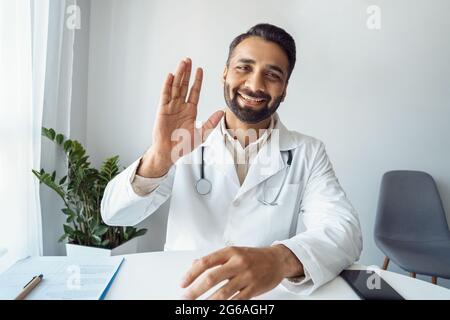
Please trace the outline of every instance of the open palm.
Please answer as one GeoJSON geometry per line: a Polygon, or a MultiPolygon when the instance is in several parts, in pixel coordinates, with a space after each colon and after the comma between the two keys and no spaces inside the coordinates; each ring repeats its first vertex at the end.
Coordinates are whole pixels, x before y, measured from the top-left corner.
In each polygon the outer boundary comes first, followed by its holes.
{"type": "Polygon", "coordinates": [[[157,113],[153,135],[153,145],[167,157],[170,156],[171,163],[195,149],[206,138],[206,134],[217,125],[223,115],[223,111],[215,111],[201,128],[196,128],[197,108],[201,90],[203,76],[203,72],[201,68],[197,68],[194,83],[189,91],[189,85],[192,67],[192,62],[189,58],[180,62],[174,75],[170,73],[165,80],[161,94],[160,103],[157,113]]]}

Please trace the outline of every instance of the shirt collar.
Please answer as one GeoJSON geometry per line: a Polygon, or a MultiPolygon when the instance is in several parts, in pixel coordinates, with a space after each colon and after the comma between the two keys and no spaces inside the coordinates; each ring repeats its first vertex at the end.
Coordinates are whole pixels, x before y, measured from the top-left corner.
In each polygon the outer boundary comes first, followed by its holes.
{"type": "MultiPolygon", "coordinates": [[[[273,130],[276,124],[276,119],[272,116],[270,121],[269,126],[259,138],[245,147],[245,149],[249,147],[250,146],[256,145],[259,147],[265,142],[266,142],[273,130]]],[[[224,142],[227,142],[232,144],[233,145],[237,144],[240,145],[239,141],[232,136],[229,129],[226,128],[225,116],[221,118],[220,125],[220,131],[221,133],[224,137],[224,142]]]]}
{"type": "MultiPolygon", "coordinates": [[[[279,140],[279,147],[280,151],[292,150],[296,148],[305,141],[308,137],[297,132],[288,130],[284,125],[281,120],[279,116],[276,111],[272,116],[274,120],[274,127],[272,131],[271,136],[273,136],[274,132],[278,130],[279,140]]],[[[202,144],[202,146],[207,147],[212,147],[217,150],[226,145],[223,143],[216,143],[220,141],[225,142],[225,136],[222,132],[220,125],[217,125],[210,133],[207,138],[202,144]]]]}

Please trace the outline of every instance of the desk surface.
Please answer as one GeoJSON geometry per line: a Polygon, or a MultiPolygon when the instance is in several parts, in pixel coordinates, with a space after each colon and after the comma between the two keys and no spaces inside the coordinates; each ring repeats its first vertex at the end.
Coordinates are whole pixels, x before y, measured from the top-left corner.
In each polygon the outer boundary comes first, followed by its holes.
{"type": "MultiPolygon", "coordinates": [[[[205,254],[198,251],[170,251],[164,252],[141,253],[124,256],[125,260],[105,299],[153,299],[157,300],[166,299],[180,299],[184,290],[179,285],[182,277],[191,265],[193,260],[205,254]]],[[[450,300],[450,290],[424,281],[387,271],[379,270],[382,278],[407,299],[441,299],[450,300]]],[[[317,299],[321,300],[334,299],[360,299],[341,277],[337,277],[317,290],[309,296],[296,295],[289,292],[279,286],[255,299],[317,299]]],[[[354,265],[349,269],[366,269],[366,267],[359,265],[354,265]]],[[[204,298],[216,290],[214,288],[199,298],[204,298]]]]}

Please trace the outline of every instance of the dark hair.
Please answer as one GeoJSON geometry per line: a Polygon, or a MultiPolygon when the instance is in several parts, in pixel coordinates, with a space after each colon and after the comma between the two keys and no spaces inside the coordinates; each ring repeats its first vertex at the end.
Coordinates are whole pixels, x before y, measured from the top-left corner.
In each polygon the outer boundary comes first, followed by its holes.
{"type": "Polygon", "coordinates": [[[295,42],[291,35],[283,29],[273,25],[265,23],[261,23],[263,24],[258,24],[249,29],[247,32],[240,35],[233,39],[229,47],[229,52],[227,60],[227,67],[229,64],[229,62],[232,55],[233,51],[238,44],[247,38],[252,36],[256,36],[261,38],[267,41],[273,42],[279,45],[283,50],[286,54],[289,62],[288,76],[288,80],[294,68],[296,60],[296,47],[295,42]]]}

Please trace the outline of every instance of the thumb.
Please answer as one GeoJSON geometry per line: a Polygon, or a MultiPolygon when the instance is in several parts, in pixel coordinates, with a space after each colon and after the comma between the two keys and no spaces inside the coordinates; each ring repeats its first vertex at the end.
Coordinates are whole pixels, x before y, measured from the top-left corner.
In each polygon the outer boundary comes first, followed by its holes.
{"type": "Polygon", "coordinates": [[[209,117],[209,118],[203,125],[201,129],[202,131],[202,141],[205,141],[210,132],[216,127],[224,115],[224,111],[220,110],[215,112],[209,117]]]}

